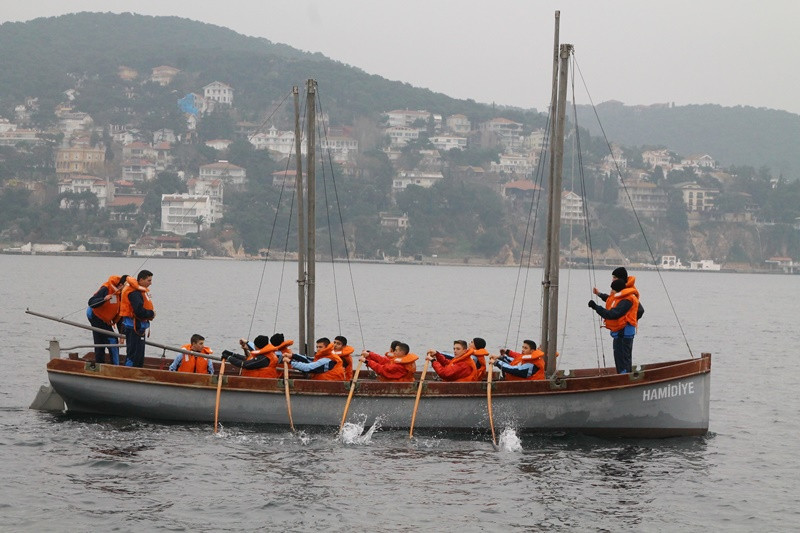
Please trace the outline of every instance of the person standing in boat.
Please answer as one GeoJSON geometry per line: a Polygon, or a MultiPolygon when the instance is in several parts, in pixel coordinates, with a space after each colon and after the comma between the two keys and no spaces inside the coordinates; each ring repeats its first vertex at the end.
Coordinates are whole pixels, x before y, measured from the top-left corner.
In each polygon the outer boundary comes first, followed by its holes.
{"type": "Polygon", "coordinates": [[[352,355],[355,351],[353,347],[348,345],[346,337],[339,335],[334,338],[333,346],[333,353],[337,354],[342,360],[345,373],[345,380],[349,381],[353,379],[353,368],[352,355]]]}
{"type": "Polygon", "coordinates": [[[407,343],[398,342],[395,346],[393,341],[394,349],[391,355],[381,355],[377,353],[365,350],[361,354],[361,361],[376,373],[379,381],[413,382],[416,370],[416,362],[420,357],[410,352],[410,348],[407,343]]]}
{"type": "Polygon", "coordinates": [[[345,373],[341,357],[334,352],[334,346],[328,338],[323,337],[316,341],[316,351],[313,360],[302,354],[283,354],[283,361],[288,363],[296,370],[310,375],[311,379],[320,380],[345,380],[345,373]]]}
{"type": "MultiPolygon", "coordinates": [[[[619,279],[625,280],[626,288],[631,288],[635,290],[635,295],[639,301],[639,308],[637,314],[637,320],[642,318],[644,311],[639,292],[635,286],[636,276],[629,276],[625,267],[617,267],[612,272],[612,281],[619,279]]],[[[601,293],[597,288],[593,288],[593,293],[603,300],[605,302],[609,294],[601,293]]]]}
{"type": "Polygon", "coordinates": [[[120,313],[121,321],[126,337],[126,366],[143,367],[145,354],[145,337],[150,326],[150,321],[155,318],[154,307],[148,290],[152,283],[153,273],[148,270],[141,270],[135,280],[132,276],[127,276],[127,284],[122,292],[120,313]]]}
{"type": "Polygon", "coordinates": [[[490,362],[501,370],[503,374],[503,378],[508,381],[517,380],[541,380],[545,379],[545,367],[544,352],[537,349],[536,343],[531,340],[524,340],[522,344],[521,352],[517,352],[505,349],[500,349],[500,355],[494,355],[490,356],[490,362]]]}
{"type": "Polygon", "coordinates": [[[473,350],[469,348],[465,340],[455,340],[453,347],[453,356],[449,357],[439,351],[433,350],[428,350],[426,359],[431,362],[434,369],[441,379],[445,381],[463,382],[472,381],[478,381],[480,373],[475,361],[472,357],[473,350]]]}
{"type": "Polygon", "coordinates": [[[243,376],[266,378],[279,378],[279,367],[282,355],[292,353],[289,347],[293,344],[293,340],[286,340],[282,333],[277,333],[270,337],[258,335],[251,344],[243,338],[239,341],[244,351],[244,355],[236,354],[226,350],[222,352],[222,358],[233,365],[242,369],[241,374],[243,376]]]}
{"type": "Polygon", "coordinates": [[[611,283],[612,294],[606,296],[605,309],[593,300],[588,301],[588,306],[604,319],[605,327],[610,330],[613,341],[613,347],[616,369],[619,374],[632,372],[632,348],[638,322],[638,311],[639,305],[636,288],[626,288],[626,280],[618,278],[611,283]]]}
{"type": "MultiPolygon", "coordinates": [[[[121,292],[126,282],[127,275],[111,276],[100,287],[88,301],[87,317],[91,326],[111,332],[119,319],[120,310],[121,292]]],[[[93,331],[93,344],[118,344],[118,338],[113,335],[107,335],[93,331]]],[[[95,346],[94,350],[96,363],[106,363],[105,356],[106,348],[95,346]]],[[[115,365],[119,365],[119,349],[115,347],[108,347],[110,362],[115,365]]]]}
{"type": "MultiPolygon", "coordinates": [[[[203,357],[181,353],[179,353],[169,368],[170,371],[175,371],[193,373],[209,374],[213,375],[214,371],[212,360],[203,357]]],[[[205,346],[205,338],[198,334],[193,334],[190,339],[190,343],[182,346],[182,349],[205,354],[212,354],[213,352],[210,348],[205,346]]]]}

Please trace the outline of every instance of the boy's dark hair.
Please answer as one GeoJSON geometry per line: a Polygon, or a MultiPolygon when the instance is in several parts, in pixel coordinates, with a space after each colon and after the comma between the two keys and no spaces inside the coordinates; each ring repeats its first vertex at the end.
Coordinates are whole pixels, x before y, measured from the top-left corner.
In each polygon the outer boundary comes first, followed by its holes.
{"type": "Polygon", "coordinates": [[[486,342],[483,338],[479,338],[477,337],[473,339],[473,343],[474,343],[476,349],[482,349],[486,347],[486,342]]]}
{"type": "Polygon", "coordinates": [[[537,348],[537,346],[535,342],[531,340],[527,339],[523,341],[523,344],[526,344],[531,347],[532,350],[536,350],[537,348]]]}
{"type": "Polygon", "coordinates": [[[401,344],[401,341],[397,340],[393,340],[390,345],[391,351],[394,351],[397,346],[401,344]]]}
{"type": "Polygon", "coordinates": [[[204,341],[205,339],[202,335],[198,334],[193,334],[190,340],[191,344],[194,344],[200,341],[204,341]]]}
{"type": "Polygon", "coordinates": [[[461,345],[464,349],[467,349],[468,347],[468,343],[464,340],[455,340],[454,339],[453,344],[457,344],[461,345]]]}
{"type": "Polygon", "coordinates": [[[138,273],[137,277],[137,281],[145,279],[153,276],[153,273],[148,270],[142,270],[138,273]]]}
{"type": "Polygon", "coordinates": [[[263,348],[269,344],[269,336],[264,335],[260,335],[254,338],[253,345],[258,349],[259,349],[263,348]]]}
{"type": "Polygon", "coordinates": [[[281,333],[276,333],[270,337],[270,343],[274,346],[278,346],[284,342],[285,338],[283,334],[281,333]]]}
{"type": "Polygon", "coordinates": [[[318,339],[317,338],[316,343],[322,343],[326,346],[330,344],[331,344],[331,342],[329,338],[325,337],[322,337],[318,339]]]}
{"type": "Polygon", "coordinates": [[[401,342],[399,342],[397,346],[404,354],[408,354],[410,352],[410,348],[408,344],[401,342]]]}
{"type": "Polygon", "coordinates": [[[334,340],[340,341],[343,346],[346,345],[347,345],[347,338],[343,336],[339,335],[334,338],[334,340]]]}

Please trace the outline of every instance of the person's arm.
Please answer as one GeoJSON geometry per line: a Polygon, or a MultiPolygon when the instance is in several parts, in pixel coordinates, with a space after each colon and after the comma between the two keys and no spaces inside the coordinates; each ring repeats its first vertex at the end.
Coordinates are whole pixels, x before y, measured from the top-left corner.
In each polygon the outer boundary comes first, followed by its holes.
{"type": "MultiPolygon", "coordinates": [[[[213,363],[211,359],[207,359],[208,365],[208,371],[209,375],[213,375],[214,373],[214,368],[213,363]]],[[[223,364],[224,364],[224,362],[220,363],[223,364]]]]}
{"type": "Polygon", "coordinates": [[[535,374],[540,368],[532,362],[528,362],[517,365],[511,365],[506,362],[498,360],[495,364],[504,374],[509,374],[523,378],[528,378],[535,374]]]}
{"type": "Polygon", "coordinates": [[[301,372],[308,373],[322,373],[331,370],[335,365],[334,361],[326,357],[324,357],[312,362],[306,363],[296,360],[293,356],[291,363],[292,368],[301,372]]]}
{"type": "Polygon", "coordinates": [[[243,369],[251,370],[255,370],[269,366],[270,360],[267,356],[263,355],[258,355],[252,358],[244,360],[241,365],[243,369]]]}
{"type": "Polygon", "coordinates": [[[392,379],[394,380],[402,378],[406,375],[406,370],[404,366],[396,363],[390,359],[384,358],[386,361],[381,362],[373,360],[370,366],[377,374],[387,379],[392,379]]]}
{"type": "Polygon", "coordinates": [[[88,306],[92,308],[98,307],[106,301],[106,297],[109,293],[107,287],[103,286],[88,300],[88,306]]]}
{"type": "Polygon", "coordinates": [[[622,317],[631,309],[632,303],[630,300],[625,299],[620,301],[614,308],[608,310],[596,304],[593,308],[598,315],[607,320],[614,320],[622,317]]]}
{"type": "Polygon", "coordinates": [[[447,360],[443,354],[437,352],[435,355],[436,359],[433,362],[434,369],[441,378],[449,381],[453,381],[470,376],[471,370],[468,365],[462,364],[446,364],[447,360]]]}
{"type": "Polygon", "coordinates": [[[172,371],[177,371],[177,370],[180,365],[183,355],[182,353],[178,353],[171,365],[169,366],[169,370],[172,371]]]}

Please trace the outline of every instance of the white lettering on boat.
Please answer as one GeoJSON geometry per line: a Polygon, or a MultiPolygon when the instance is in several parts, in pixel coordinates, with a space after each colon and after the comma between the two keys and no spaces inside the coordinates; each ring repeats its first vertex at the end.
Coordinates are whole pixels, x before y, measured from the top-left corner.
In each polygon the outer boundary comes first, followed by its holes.
{"type": "Polygon", "coordinates": [[[657,400],[690,394],[694,394],[694,382],[686,383],[671,384],[643,391],[643,401],[648,401],[657,400]]]}

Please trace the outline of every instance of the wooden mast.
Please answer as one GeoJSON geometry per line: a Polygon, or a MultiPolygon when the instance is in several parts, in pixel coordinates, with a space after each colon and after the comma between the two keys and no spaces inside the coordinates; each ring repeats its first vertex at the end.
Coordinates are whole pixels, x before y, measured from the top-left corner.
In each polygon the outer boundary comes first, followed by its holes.
{"type": "Polygon", "coordinates": [[[315,187],[315,142],[316,124],[315,113],[316,81],[312,79],[307,79],[307,116],[308,120],[307,133],[307,201],[308,205],[307,216],[308,223],[307,228],[307,260],[306,297],[307,327],[306,342],[308,353],[312,353],[315,346],[315,333],[314,329],[315,323],[315,254],[315,202],[316,198],[315,187]]]}
{"type": "Polygon", "coordinates": [[[298,341],[300,353],[308,354],[308,347],[305,343],[306,339],[306,309],[305,305],[306,293],[305,237],[304,186],[302,168],[302,132],[300,123],[299,90],[298,86],[294,86],[293,90],[295,114],[295,141],[296,163],[296,187],[298,238],[297,244],[298,256],[297,262],[298,270],[298,308],[299,322],[298,341]]]}
{"type": "MultiPolygon", "coordinates": [[[[554,168],[553,145],[556,134],[556,124],[558,85],[559,51],[560,11],[556,10],[555,15],[555,21],[552,78],[550,114],[550,155],[548,159],[549,167],[549,182],[554,174],[554,168]]],[[[548,331],[550,303],[550,281],[551,271],[549,257],[549,251],[551,247],[550,219],[548,223],[546,238],[546,252],[542,285],[542,307],[540,349],[547,354],[548,346],[548,331]]],[[[553,186],[548,186],[548,213],[553,203],[553,186]]]]}
{"type": "Polygon", "coordinates": [[[553,172],[550,178],[550,203],[548,211],[548,239],[547,262],[549,266],[549,276],[544,280],[549,292],[547,330],[542,332],[542,337],[546,347],[546,374],[551,377],[556,370],[557,333],[558,319],[558,295],[560,251],[560,231],[561,197],[566,106],[566,99],[568,76],[568,63],[573,47],[569,44],[561,44],[560,49],[560,58],[556,124],[555,135],[552,140],[551,147],[553,163],[553,172]]]}

